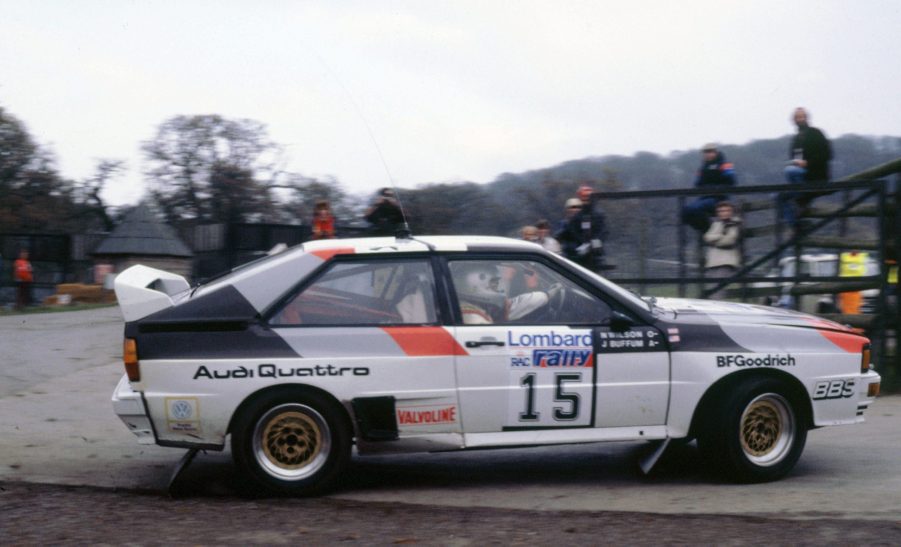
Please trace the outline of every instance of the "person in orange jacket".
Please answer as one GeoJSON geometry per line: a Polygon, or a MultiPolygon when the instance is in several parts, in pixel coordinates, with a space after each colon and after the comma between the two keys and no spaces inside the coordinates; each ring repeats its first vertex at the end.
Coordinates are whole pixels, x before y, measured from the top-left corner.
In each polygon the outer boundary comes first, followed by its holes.
{"type": "Polygon", "coordinates": [[[29,254],[27,250],[21,249],[18,258],[14,263],[14,278],[17,289],[17,294],[16,309],[22,309],[31,303],[31,287],[33,280],[33,271],[32,266],[29,260],[29,254]]]}
{"type": "Polygon", "coordinates": [[[335,219],[331,211],[328,201],[322,200],[315,203],[314,214],[312,221],[312,239],[330,239],[335,237],[335,219]]]}

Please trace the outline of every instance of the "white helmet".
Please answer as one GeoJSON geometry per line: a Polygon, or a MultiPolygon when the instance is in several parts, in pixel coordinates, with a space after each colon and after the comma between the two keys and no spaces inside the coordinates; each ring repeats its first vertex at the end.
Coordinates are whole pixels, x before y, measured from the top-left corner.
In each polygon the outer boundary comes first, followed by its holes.
{"type": "Polygon", "coordinates": [[[454,277],[458,293],[462,299],[477,304],[494,306],[503,310],[506,301],[506,297],[501,283],[501,279],[496,266],[488,262],[467,262],[465,263],[457,263],[455,268],[454,277]]]}

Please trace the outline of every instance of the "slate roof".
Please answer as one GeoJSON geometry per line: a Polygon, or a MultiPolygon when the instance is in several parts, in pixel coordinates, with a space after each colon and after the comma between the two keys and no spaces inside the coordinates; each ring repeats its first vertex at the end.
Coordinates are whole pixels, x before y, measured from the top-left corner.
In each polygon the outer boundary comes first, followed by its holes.
{"type": "Polygon", "coordinates": [[[189,257],[194,255],[180,239],[172,228],[156,216],[148,206],[142,203],[129,212],[123,220],[95,250],[93,255],[130,255],[153,256],[189,257]]]}

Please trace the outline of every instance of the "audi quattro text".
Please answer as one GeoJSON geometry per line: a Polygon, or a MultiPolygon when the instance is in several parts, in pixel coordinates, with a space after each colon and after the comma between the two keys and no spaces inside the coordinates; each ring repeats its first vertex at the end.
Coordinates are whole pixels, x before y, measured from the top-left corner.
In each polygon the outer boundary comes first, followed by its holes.
{"type": "Polygon", "coordinates": [[[413,237],[315,241],[291,248],[193,288],[179,275],[135,265],[116,277],[116,293],[124,318],[124,375],[113,393],[113,408],[142,444],[222,450],[229,437],[235,465],[257,488],[303,496],[324,491],[342,474],[354,446],[359,454],[634,440],[697,439],[701,454],[723,475],[742,483],[775,480],[789,473],[801,454],[810,428],[858,423],[878,392],[880,377],[871,367],[868,340],[843,326],[810,315],[755,305],[684,299],[642,299],[598,275],[527,242],[494,237],[413,237]]]}

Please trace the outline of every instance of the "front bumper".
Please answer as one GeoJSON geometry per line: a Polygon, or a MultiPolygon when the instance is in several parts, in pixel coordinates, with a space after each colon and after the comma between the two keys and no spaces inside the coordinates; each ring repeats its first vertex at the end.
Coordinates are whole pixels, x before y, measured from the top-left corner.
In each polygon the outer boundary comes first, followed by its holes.
{"type": "Polygon", "coordinates": [[[126,375],[123,375],[114,391],[112,398],[113,410],[126,425],[130,431],[138,437],[139,444],[156,444],[156,438],[141,393],[133,390],[126,375]]]}
{"type": "Polygon", "coordinates": [[[865,373],[862,377],[861,387],[859,395],[859,401],[857,409],[857,417],[861,419],[864,413],[875,400],[879,393],[881,382],[881,376],[872,369],[865,373]]]}

